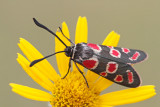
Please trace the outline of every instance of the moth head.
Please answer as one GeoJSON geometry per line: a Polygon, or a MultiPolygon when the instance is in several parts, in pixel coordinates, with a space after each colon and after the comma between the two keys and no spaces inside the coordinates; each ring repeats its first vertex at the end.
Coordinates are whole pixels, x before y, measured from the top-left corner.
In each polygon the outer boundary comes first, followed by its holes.
{"type": "Polygon", "coordinates": [[[65,51],[65,55],[69,57],[72,57],[73,51],[74,46],[69,46],[71,47],[66,47],[64,51],[65,51]]]}

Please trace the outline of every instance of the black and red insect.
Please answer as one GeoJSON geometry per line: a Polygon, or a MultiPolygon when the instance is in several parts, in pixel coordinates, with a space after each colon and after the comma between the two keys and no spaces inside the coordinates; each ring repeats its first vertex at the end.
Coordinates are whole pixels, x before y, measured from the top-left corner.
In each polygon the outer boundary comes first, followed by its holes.
{"type": "Polygon", "coordinates": [[[147,54],[144,52],[140,50],[131,49],[116,47],[99,45],[90,43],[81,43],[75,44],[69,39],[64,35],[60,27],[59,28],[61,31],[64,37],[74,45],[72,46],[68,46],[53,32],[45,26],[41,24],[34,18],[33,19],[36,25],[44,29],[45,29],[51,33],[60,40],[63,45],[66,46],[65,50],[60,51],[52,54],[40,59],[31,62],[30,67],[42,60],[47,58],[58,53],[65,52],[65,55],[69,57],[70,57],[69,64],[68,72],[67,73],[63,78],[65,78],[69,72],[71,66],[71,62],[72,60],[75,64],[78,70],[83,76],[88,86],[87,80],[86,79],[82,71],[78,68],[77,63],[99,75],[116,83],[127,87],[137,87],[140,85],[141,81],[139,76],[132,66],[132,64],[134,64],[142,61],[146,59],[147,58],[147,54]]]}

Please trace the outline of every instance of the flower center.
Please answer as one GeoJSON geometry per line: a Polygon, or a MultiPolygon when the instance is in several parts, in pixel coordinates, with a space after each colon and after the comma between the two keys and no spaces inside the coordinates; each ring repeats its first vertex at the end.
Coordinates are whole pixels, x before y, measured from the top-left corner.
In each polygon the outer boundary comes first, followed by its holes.
{"type": "Polygon", "coordinates": [[[84,80],[84,79],[81,74],[78,74],[77,71],[71,73],[64,79],[60,79],[56,82],[55,82],[52,93],[56,97],[50,102],[52,106],[59,107],[96,107],[96,106],[98,102],[98,95],[94,89],[88,88],[84,80]]]}

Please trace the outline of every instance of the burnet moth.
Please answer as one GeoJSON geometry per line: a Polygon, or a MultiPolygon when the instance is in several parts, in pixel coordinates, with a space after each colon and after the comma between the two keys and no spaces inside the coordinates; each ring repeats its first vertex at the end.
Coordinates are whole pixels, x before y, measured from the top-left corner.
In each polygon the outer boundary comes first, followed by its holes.
{"type": "Polygon", "coordinates": [[[133,87],[131,88],[137,87],[140,85],[141,81],[139,76],[135,70],[133,69],[132,64],[134,64],[142,61],[147,58],[147,54],[144,52],[140,50],[131,49],[116,47],[99,45],[90,43],[81,43],[75,44],[69,39],[64,35],[60,27],[59,28],[61,32],[66,39],[72,43],[72,46],[68,46],[53,32],[45,26],[41,24],[34,18],[33,19],[36,25],[46,30],[52,34],[57,38],[58,38],[61,43],[66,47],[65,50],[60,51],[52,54],[40,59],[34,60],[35,61],[31,62],[30,67],[31,67],[35,64],[45,59],[58,53],[60,53],[64,52],[67,57],[70,57],[68,71],[64,77],[62,78],[65,78],[69,72],[71,66],[71,62],[72,60],[75,64],[79,72],[81,73],[85,80],[88,87],[88,83],[82,71],[78,68],[77,63],[99,75],[116,83],[127,87],[133,87]]]}

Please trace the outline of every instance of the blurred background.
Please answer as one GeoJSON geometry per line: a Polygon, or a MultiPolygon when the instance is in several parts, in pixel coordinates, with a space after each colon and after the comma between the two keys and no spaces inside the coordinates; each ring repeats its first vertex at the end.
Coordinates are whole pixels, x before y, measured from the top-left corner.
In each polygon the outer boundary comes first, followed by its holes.
{"type": "MultiPolygon", "coordinates": [[[[11,82],[17,83],[28,86],[44,90],[29,77],[23,70],[16,60],[18,52],[22,53],[17,45],[20,37],[24,38],[34,45],[43,55],[47,55],[54,52],[54,37],[47,32],[39,28],[33,23],[32,18],[35,17],[42,23],[50,28],[55,32],[64,20],[67,24],[70,31],[71,39],[74,40],[75,30],[76,25],[78,16],[86,16],[88,21],[88,42],[94,43],[101,44],[106,36],[110,31],[114,30],[121,35],[121,38],[118,46],[123,47],[136,49],[140,49],[146,51],[149,55],[149,59],[142,63],[134,65],[135,68],[141,76],[143,81],[142,85],[156,85],[157,95],[150,99],[138,103],[120,106],[121,107],[159,107],[159,101],[160,77],[160,63],[159,65],[160,57],[160,51],[158,46],[160,46],[160,1],[158,0],[78,0],[21,0],[0,0],[0,64],[0,85],[0,107],[47,107],[47,103],[29,100],[18,95],[12,92],[10,87],[8,84],[11,82]]],[[[124,89],[126,88],[115,84],[109,88],[102,93],[105,93],[116,90],[124,89]]],[[[48,59],[57,71],[56,59],[53,57],[48,59]]]]}

